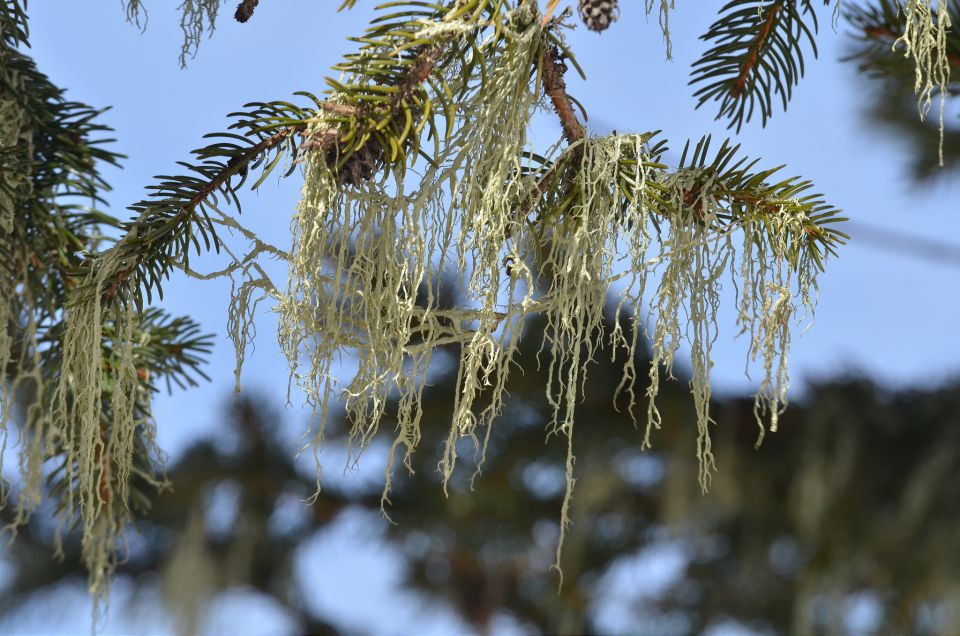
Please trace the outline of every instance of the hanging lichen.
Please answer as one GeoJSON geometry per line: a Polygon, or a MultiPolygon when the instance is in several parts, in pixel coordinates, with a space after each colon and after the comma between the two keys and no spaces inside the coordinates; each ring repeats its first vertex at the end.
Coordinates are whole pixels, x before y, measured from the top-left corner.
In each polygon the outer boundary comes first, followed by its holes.
{"type": "MultiPolygon", "coordinates": [[[[46,458],[46,433],[49,416],[43,409],[45,384],[41,369],[35,294],[28,273],[28,260],[36,258],[17,232],[17,215],[34,194],[35,125],[24,106],[24,95],[28,94],[29,78],[11,63],[12,51],[0,49],[2,65],[0,85],[0,253],[5,256],[0,266],[0,367],[8,371],[0,388],[0,448],[7,449],[9,425],[15,422],[15,407],[23,395],[31,395],[36,399],[26,410],[24,424],[18,432],[18,464],[20,479],[17,491],[17,503],[13,518],[4,530],[14,533],[41,501],[43,484],[43,462],[46,458]]],[[[0,507],[6,506],[10,488],[5,479],[0,478],[0,507]]],[[[0,455],[0,470],[4,458],[0,455]]]]}
{"type": "Polygon", "coordinates": [[[112,253],[95,265],[68,308],[60,375],[53,398],[52,421],[56,423],[57,442],[63,450],[63,466],[66,488],[61,516],[63,527],[79,517],[82,529],[81,555],[89,573],[89,587],[96,601],[106,600],[124,522],[116,514],[115,501],[126,505],[129,481],[133,466],[135,435],[138,427],[150,424],[138,418],[140,384],[134,358],[134,323],[137,317],[131,304],[119,305],[106,316],[101,302],[106,280],[117,270],[112,253]],[[108,337],[110,356],[104,357],[104,337],[108,337]],[[103,401],[109,395],[109,409],[103,401]]]}
{"type": "Polygon", "coordinates": [[[904,32],[893,45],[904,44],[904,55],[913,59],[915,67],[915,90],[917,94],[921,121],[925,118],[931,108],[934,89],[939,93],[939,165],[943,167],[944,114],[950,76],[950,61],[947,49],[947,32],[951,26],[949,3],[945,1],[937,2],[935,13],[933,0],[906,0],[902,8],[905,17],[904,32]]]}
{"type": "MultiPolygon", "coordinates": [[[[17,76],[11,73],[0,86],[0,254],[8,255],[13,253],[14,247],[11,242],[17,205],[31,191],[31,172],[28,158],[32,156],[33,129],[28,124],[27,114],[12,94],[8,94],[5,86],[18,80],[17,76]]],[[[19,317],[14,314],[17,279],[16,272],[10,271],[14,266],[6,260],[0,267],[0,350],[0,368],[8,370],[14,351],[14,334],[8,326],[19,317]]],[[[5,379],[0,388],[0,446],[6,447],[6,427],[12,413],[14,388],[17,384],[15,379],[5,379]]],[[[0,482],[0,507],[4,503],[6,496],[6,486],[0,482]]],[[[0,469],[3,460],[0,456],[0,469]]]]}
{"type": "MultiPolygon", "coordinates": [[[[666,49],[666,57],[668,60],[672,59],[672,45],[669,28],[669,12],[675,8],[675,0],[659,0],[659,21],[666,49]]],[[[645,9],[648,17],[653,10],[656,0],[645,0],[645,9]]]]}
{"type": "MultiPolygon", "coordinates": [[[[218,14],[224,0],[183,0],[178,7],[181,15],[180,24],[184,39],[181,46],[180,63],[182,67],[186,67],[187,60],[195,56],[205,32],[210,34],[214,31],[218,14]]],[[[124,7],[128,21],[142,28],[146,28],[147,20],[147,11],[143,4],[143,0],[124,0],[124,7]]]]}
{"type": "MultiPolygon", "coordinates": [[[[726,166],[735,150],[724,144],[714,164],[703,163],[708,143],[697,147],[701,162],[667,172],[646,147],[653,135],[622,135],[573,141],[557,156],[532,172],[523,162],[530,115],[537,105],[531,74],[543,49],[537,21],[514,16],[502,39],[473,60],[484,65],[480,91],[456,63],[442,78],[449,93],[464,96],[456,105],[457,122],[411,192],[403,169],[386,167],[376,176],[380,150],[354,149],[356,159],[341,161],[335,152],[307,157],[302,197],[294,220],[288,287],[283,293],[261,272],[234,289],[229,330],[237,348],[238,374],[252,328],[251,294],[256,288],[277,299],[280,344],[291,366],[291,383],[301,387],[318,420],[312,438],[315,454],[322,444],[324,425],[336,400],[342,401],[350,425],[351,463],[368,447],[393,403],[396,416],[394,438],[388,455],[383,503],[387,504],[398,450],[407,466],[420,440],[421,398],[433,352],[441,345],[459,344],[460,356],[451,428],[439,466],[445,487],[454,473],[460,440],[471,439],[479,450],[478,473],[495,418],[501,413],[511,364],[527,316],[540,312],[546,319],[541,353],[548,357],[547,399],[553,410],[548,434],[565,436],[567,490],[562,507],[558,567],[574,484],[574,414],[596,352],[603,313],[613,282],[619,286],[618,316],[629,307],[634,316],[629,334],[617,323],[610,344],[628,353],[618,393],[626,394],[633,414],[636,351],[645,325],[636,315],[647,307],[652,358],[648,376],[645,446],[662,421],[655,403],[663,371],[671,375],[677,351],[685,344],[690,346],[691,388],[697,420],[701,488],[707,489],[715,464],[710,441],[711,349],[717,337],[721,278],[728,275],[736,288],[740,327],[749,337],[749,360],[759,362],[763,372],[755,407],[760,431],[775,427],[786,401],[789,328],[798,304],[812,310],[817,258],[810,217],[819,201],[793,198],[809,186],[788,180],[776,187],[772,201],[764,203],[764,177],[726,166]],[[450,309],[437,305],[439,276],[452,259],[460,273],[460,308],[450,309]],[[352,379],[340,385],[337,363],[347,358],[357,366],[352,379]],[[655,291],[647,293],[650,279],[658,280],[655,291]]],[[[350,104],[333,103],[306,134],[307,139],[336,139],[338,118],[352,110],[350,104]]],[[[425,25],[416,35],[425,40],[461,37],[479,27],[467,19],[425,25]]],[[[250,271],[250,254],[223,272],[250,271]]],[[[254,254],[262,250],[248,231],[254,254]]],[[[235,220],[217,222],[237,228],[235,220]]]]}
{"type": "MultiPolygon", "coordinates": [[[[447,488],[466,440],[475,443],[480,471],[493,424],[502,411],[517,347],[529,316],[541,313],[545,320],[540,361],[548,366],[546,396],[553,413],[546,434],[566,441],[566,492],[560,513],[559,565],[575,482],[574,423],[591,363],[600,351],[604,308],[612,291],[618,317],[609,344],[614,356],[627,352],[618,392],[636,418],[637,349],[644,334],[651,347],[644,446],[662,422],[655,400],[663,377],[672,375],[677,352],[688,346],[701,487],[707,489],[715,463],[711,448],[710,379],[722,280],[728,275],[736,291],[739,325],[749,342],[748,362],[763,369],[754,407],[761,432],[775,428],[786,399],[790,324],[812,311],[816,273],[840,237],[823,228],[836,211],[805,192],[810,184],[789,179],[770,186],[772,171],[756,172],[726,144],[707,161],[708,138],[673,171],[660,162],[663,149],[651,133],[588,138],[562,81],[567,61],[575,64],[553,20],[545,23],[530,0],[511,3],[458,0],[442,6],[414,4],[410,20],[385,15],[361,40],[361,51],[344,62],[326,100],[313,99],[316,109],[279,102],[253,105],[212,145],[199,150],[195,176],[164,179],[154,198],[133,206],[140,213],[114,247],[87,261],[86,280],[71,290],[53,386],[41,403],[48,407],[34,433],[62,458],[64,521],[79,520],[92,591],[104,596],[122,536],[142,436],[153,441],[141,348],[150,345],[150,331],[139,331],[137,307],[174,267],[200,278],[227,276],[233,281],[227,330],[236,350],[236,381],[255,335],[254,314],[261,299],[274,299],[279,317],[278,340],[291,368],[290,385],[302,389],[317,421],[309,436],[318,454],[331,410],[343,404],[350,427],[350,463],[357,460],[388,420],[394,425],[382,501],[387,506],[397,458],[407,466],[420,441],[422,398],[434,353],[443,346],[460,353],[450,432],[437,467],[447,488]],[[218,208],[217,193],[229,201],[254,167],[265,168],[255,188],[284,156],[294,156],[305,177],[293,224],[290,251],[267,245],[218,208]],[[565,139],[541,157],[528,148],[528,127],[536,110],[550,105],[560,117],[565,139]],[[200,237],[233,260],[221,271],[200,275],[188,266],[190,244],[202,251],[200,237]],[[263,256],[287,261],[288,284],[275,285],[258,261],[263,256]],[[247,240],[251,247],[239,259],[217,232],[247,240]],[[460,274],[455,284],[441,278],[448,268],[460,274]]],[[[189,0],[182,4],[186,56],[215,17],[220,2],[189,0]]],[[[44,453],[26,457],[31,483],[39,483],[44,453]]],[[[660,19],[670,56],[668,0],[660,1],[660,19]]],[[[136,21],[141,2],[130,0],[127,12],[136,21]]],[[[35,342],[18,355],[39,356],[35,342]]]]}
{"type": "MultiPolygon", "coordinates": [[[[397,394],[398,426],[392,449],[402,448],[407,458],[419,442],[420,399],[432,352],[441,343],[462,342],[461,378],[448,445],[440,469],[448,480],[456,460],[456,440],[488,425],[499,412],[510,357],[518,339],[518,329],[502,325],[504,315],[496,309],[501,291],[502,247],[504,239],[522,240],[522,220],[510,206],[525,186],[518,177],[527,124],[534,102],[529,76],[539,32],[532,28],[507,35],[507,51],[485,57],[493,63],[485,73],[484,90],[458,105],[458,117],[472,124],[453,133],[441,162],[425,171],[417,191],[407,194],[404,181],[398,173],[343,189],[324,162],[312,161],[307,168],[303,196],[294,222],[289,287],[279,305],[281,342],[299,384],[318,413],[321,424],[314,439],[318,445],[336,386],[333,364],[344,351],[355,355],[358,371],[342,392],[355,448],[361,453],[376,433],[391,395],[397,394]],[[472,265],[464,291],[480,308],[449,312],[435,306],[439,268],[433,259],[453,250],[459,262],[472,265]],[[495,386],[489,405],[478,417],[471,407],[484,386],[495,386]],[[301,355],[310,355],[308,365],[301,365],[301,355]],[[418,294],[427,298],[418,306],[418,294]],[[465,330],[463,322],[476,324],[465,330]]],[[[435,36],[463,31],[461,24],[429,31],[435,36]]],[[[454,72],[449,76],[455,92],[463,91],[454,72]]],[[[391,469],[388,465],[384,501],[389,494],[391,469]]]]}

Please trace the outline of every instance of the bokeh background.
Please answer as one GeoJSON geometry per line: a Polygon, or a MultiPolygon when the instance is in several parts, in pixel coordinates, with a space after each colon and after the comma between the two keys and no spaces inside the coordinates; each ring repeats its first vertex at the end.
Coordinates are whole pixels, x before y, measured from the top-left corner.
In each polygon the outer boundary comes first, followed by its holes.
{"type": "MultiPolygon", "coordinates": [[[[931,132],[894,108],[892,91],[839,60],[851,50],[844,22],[832,31],[828,11],[822,12],[820,60],[811,60],[787,112],[746,126],[737,139],[751,156],[806,177],[851,218],[851,241],[822,277],[816,323],[795,340],[790,364],[794,405],[759,450],[744,364],[747,343],[737,340],[733,311],[721,315],[721,335],[715,346],[715,450],[720,470],[707,497],[697,489],[693,420],[682,364],[663,396],[664,425],[649,452],[638,451],[644,434],[613,408],[618,366],[602,360],[592,371],[576,434],[578,484],[564,558],[565,583],[558,593],[553,563],[563,485],[563,441],[544,438],[544,378],[533,370],[518,376],[473,492],[467,465],[445,499],[433,468],[448,422],[453,379],[441,363],[435,372],[413,476],[397,474],[388,523],[379,512],[388,438],[354,464],[346,463],[345,432],[335,421],[323,455],[325,490],[313,504],[314,458],[295,456],[310,422],[295,393],[287,405],[287,366],[271,337],[276,323],[268,311],[259,315],[257,349],[246,363],[240,396],[233,396],[233,350],[224,336],[229,285],[177,279],[165,286],[164,306],[173,314],[188,313],[219,336],[207,371],[213,380],[196,389],[156,398],[156,418],[172,484],[130,540],[130,558],[120,569],[103,633],[321,634],[580,633],[641,634],[960,633],[960,334],[960,175],[955,164],[917,175],[918,151],[931,132]]],[[[128,155],[122,170],[105,169],[114,211],[142,198],[152,175],[165,173],[247,101],[288,98],[295,90],[322,91],[322,78],[367,24],[368,6],[337,14],[331,5],[293,0],[267,0],[245,26],[232,22],[226,5],[216,32],[182,71],[177,60],[181,35],[175,3],[151,2],[145,32],[125,22],[119,2],[75,1],[30,4],[32,56],[69,98],[112,108],[103,119],[117,130],[115,149],[128,155]]],[[[637,3],[623,4],[621,20],[601,36],[577,28],[570,39],[589,81],[570,80],[570,89],[587,107],[593,132],[662,130],[677,155],[687,137],[731,135],[708,106],[695,111],[687,74],[715,12],[681,1],[671,16],[674,60],[665,62],[660,28],[637,3]]],[[[39,515],[6,551],[0,564],[0,634],[81,633],[89,630],[90,607],[73,545],[62,562],[51,558],[52,524],[39,515]]],[[[270,242],[285,246],[300,183],[293,177],[245,198],[243,221],[270,242]]],[[[537,118],[532,140],[541,149],[560,136],[551,118],[537,118]]],[[[960,100],[951,101],[946,116],[951,132],[960,135],[960,100]]],[[[207,257],[194,265],[213,269],[222,263],[207,257]]],[[[532,361],[535,337],[523,352],[532,361]]],[[[948,142],[948,161],[960,153],[948,142]]]]}

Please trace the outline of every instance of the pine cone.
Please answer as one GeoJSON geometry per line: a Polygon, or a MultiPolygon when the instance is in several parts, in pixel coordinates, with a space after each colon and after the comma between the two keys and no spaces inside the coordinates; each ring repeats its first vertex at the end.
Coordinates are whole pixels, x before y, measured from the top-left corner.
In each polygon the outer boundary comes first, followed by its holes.
{"type": "MultiPolygon", "coordinates": [[[[375,136],[369,139],[360,149],[355,151],[343,164],[337,173],[337,180],[339,185],[357,186],[376,177],[389,162],[389,149],[384,149],[379,138],[375,136]]],[[[398,114],[393,121],[393,130],[395,135],[403,130],[405,122],[402,116],[398,114]]],[[[338,151],[334,150],[327,154],[328,165],[335,165],[339,157],[338,151]]],[[[413,140],[409,135],[402,144],[402,151],[409,152],[413,145],[413,140]]],[[[419,113],[414,110],[414,120],[419,119],[419,113]]]]}
{"type": "Polygon", "coordinates": [[[601,32],[607,29],[612,22],[616,21],[619,17],[619,11],[618,0],[579,0],[578,7],[581,18],[587,28],[593,31],[601,32]]]}
{"type": "Polygon", "coordinates": [[[235,14],[235,18],[238,22],[245,23],[251,18],[260,0],[242,0],[238,5],[235,14]]]}
{"type": "Polygon", "coordinates": [[[384,165],[384,150],[375,140],[370,140],[364,146],[352,154],[344,163],[337,175],[338,185],[346,185],[357,186],[362,182],[372,179],[384,165]]]}

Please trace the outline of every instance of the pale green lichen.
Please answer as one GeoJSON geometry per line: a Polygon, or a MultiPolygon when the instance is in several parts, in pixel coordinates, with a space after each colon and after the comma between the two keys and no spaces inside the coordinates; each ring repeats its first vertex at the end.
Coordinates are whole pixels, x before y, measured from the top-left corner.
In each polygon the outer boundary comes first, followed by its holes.
{"type": "MultiPolygon", "coordinates": [[[[29,124],[27,115],[13,96],[0,92],[0,158],[0,216],[0,253],[12,255],[14,246],[10,244],[18,202],[31,190],[31,173],[27,159],[32,156],[32,129],[29,124]]],[[[14,272],[7,269],[14,267],[11,262],[0,267],[3,281],[0,286],[0,368],[7,369],[14,354],[13,332],[7,327],[20,317],[13,315],[18,280],[14,272]]],[[[6,379],[0,387],[0,450],[6,449],[7,441],[7,423],[11,417],[17,380],[6,379]]],[[[5,503],[7,487],[0,481],[0,507],[5,503]]],[[[16,81],[17,77],[12,76],[7,81],[16,81]]],[[[0,469],[4,461],[0,453],[0,469]]]]}
{"type": "Polygon", "coordinates": [[[904,34],[894,43],[894,48],[899,44],[904,44],[904,55],[913,59],[915,66],[915,91],[918,97],[919,112],[921,120],[925,118],[931,108],[934,89],[939,93],[939,131],[940,135],[939,148],[939,164],[943,166],[944,113],[948,86],[950,79],[950,62],[947,50],[947,32],[951,26],[949,2],[937,2],[935,11],[933,0],[906,0],[902,8],[905,17],[904,34]]]}
{"type": "Polygon", "coordinates": [[[33,134],[28,115],[12,96],[0,94],[0,154],[4,158],[0,166],[0,229],[6,236],[12,231],[16,202],[29,195],[32,185],[29,159],[33,156],[33,134]]]}
{"type": "Polygon", "coordinates": [[[189,276],[201,280],[210,280],[218,278],[229,278],[231,282],[230,305],[227,320],[227,333],[234,347],[235,357],[235,392],[239,393],[241,389],[241,375],[248,349],[253,349],[256,336],[255,314],[260,303],[267,298],[279,299],[280,295],[275,285],[257,259],[265,255],[289,262],[289,255],[282,250],[261,240],[250,230],[242,226],[237,219],[214,207],[211,222],[231,232],[237,232],[249,243],[250,249],[241,257],[237,257],[228,245],[223,244],[223,250],[233,259],[225,269],[208,273],[197,272],[181,261],[176,265],[189,276]],[[238,284],[237,275],[242,279],[238,284]]]}
{"type": "MultiPolygon", "coordinates": [[[[322,441],[322,426],[339,391],[332,366],[341,354],[357,356],[357,373],[341,393],[351,426],[351,440],[359,455],[378,431],[390,399],[397,399],[396,433],[387,466],[384,503],[388,501],[394,451],[402,447],[406,459],[419,443],[420,401],[432,350],[442,343],[461,344],[453,419],[440,469],[446,484],[455,469],[459,439],[472,438],[480,448],[480,463],[493,420],[501,411],[510,366],[526,316],[541,312],[546,318],[542,350],[548,357],[546,397],[553,410],[548,433],[567,437],[566,490],[562,507],[557,566],[569,518],[574,479],[573,429],[575,409],[583,394],[588,366],[599,350],[603,313],[611,283],[622,283],[616,316],[629,304],[634,313],[630,334],[617,322],[609,342],[628,354],[619,391],[627,394],[633,412],[636,351],[643,324],[635,315],[646,303],[652,326],[648,333],[652,351],[645,446],[661,419],[655,404],[662,368],[670,375],[679,347],[690,345],[691,388],[697,420],[701,488],[707,489],[715,463],[710,443],[711,349],[717,337],[721,276],[729,274],[736,284],[740,327],[750,337],[750,358],[761,362],[763,378],[755,400],[759,425],[774,428],[785,403],[790,323],[798,303],[812,309],[815,264],[805,256],[790,261],[791,240],[804,233],[802,215],[791,216],[790,208],[747,212],[734,223],[719,221],[728,212],[725,185],[706,169],[688,168],[665,174],[644,164],[646,135],[623,135],[586,140],[568,147],[564,153],[579,153],[575,202],[557,218],[541,218],[534,232],[516,206],[530,197],[529,182],[520,177],[515,160],[522,149],[529,98],[521,92],[482,102],[472,116],[497,123],[498,135],[464,134],[448,165],[426,170],[421,189],[406,195],[401,177],[341,189],[324,162],[310,162],[294,228],[290,286],[279,302],[281,345],[322,424],[314,436],[315,449],[322,441]],[[434,305],[436,274],[451,247],[461,265],[463,293],[477,309],[441,310],[434,305]],[[677,213],[668,214],[651,204],[648,190],[652,183],[677,213]],[[659,217],[659,243],[653,247],[652,216],[659,217]],[[646,300],[648,278],[658,276],[656,291],[646,300]],[[426,303],[414,304],[417,291],[426,290],[426,303]],[[473,158],[467,165],[457,162],[461,150],[473,158]],[[473,407],[482,394],[486,405],[478,414],[473,407]],[[440,188],[452,181],[448,194],[440,188]]],[[[524,86],[520,73],[505,86],[524,86]]],[[[495,129],[486,123],[474,130],[495,129]]]]}
{"type": "MultiPolygon", "coordinates": [[[[615,185],[624,147],[628,148],[637,156],[642,156],[642,142],[639,136],[623,136],[580,145],[581,161],[574,185],[578,193],[578,201],[549,231],[549,246],[539,266],[542,274],[547,276],[550,285],[538,309],[544,312],[547,322],[541,351],[546,350],[550,356],[547,374],[547,399],[553,410],[549,431],[567,436],[566,490],[561,510],[560,538],[558,543],[555,567],[558,572],[562,547],[569,520],[570,503],[575,482],[574,475],[573,433],[575,407],[584,394],[588,366],[601,346],[602,324],[609,282],[614,277],[618,259],[617,242],[622,226],[615,185]]],[[[639,259],[638,252],[646,247],[647,236],[641,236],[639,242],[630,246],[630,258],[639,259]]],[[[615,332],[615,343],[627,346],[632,358],[638,342],[635,338],[629,343],[615,332]]],[[[627,214],[632,218],[645,213],[632,205],[627,214]]],[[[645,180],[642,175],[636,185],[642,188],[645,180]]]]}
{"type": "MultiPolygon", "coordinates": [[[[548,356],[546,396],[553,410],[547,434],[566,436],[566,492],[562,503],[557,562],[569,522],[574,481],[574,412],[583,395],[589,364],[599,352],[604,311],[612,283],[619,285],[615,327],[608,340],[614,355],[627,352],[622,381],[617,388],[634,414],[637,348],[645,331],[651,347],[644,446],[662,420],[655,404],[662,373],[670,375],[680,346],[690,345],[691,388],[697,420],[701,488],[706,489],[715,466],[710,439],[710,380],[722,275],[729,274],[736,286],[740,328],[750,339],[749,357],[764,370],[755,409],[761,430],[775,427],[786,400],[789,325],[800,305],[811,309],[816,267],[807,255],[789,256],[806,219],[785,202],[778,208],[748,209],[732,221],[727,187],[707,168],[683,168],[670,173],[646,159],[648,135],[624,135],[582,140],[568,147],[532,177],[521,166],[531,114],[538,106],[531,82],[542,35],[536,26],[506,33],[475,61],[485,65],[481,89],[461,78],[456,62],[443,78],[456,96],[456,121],[433,163],[424,168],[413,191],[398,167],[388,167],[375,179],[342,184],[323,153],[305,158],[303,193],[292,224],[293,241],[289,252],[262,248],[252,233],[241,231],[254,247],[219,275],[241,273],[246,282],[234,286],[228,327],[237,350],[237,375],[253,333],[254,290],[277,299],[280,345],[291,367],[291,384],[301,388],[318,421],[308,436],[317,455],[331,409],[341,401],[350,425],[350,464],[369,446],[394,403],[395,431],[388,457],[382,503],[388,503],[396,456],[411,470],[410,457],[420,441],[421,401],[433,353],[442,345],[459,344],[460,355],[451,425],[438,468],[446,488],[455,470],[459,443],[465,438],[477,444],[480,467],[495,418],[503,411],[508,378],[526,318],[541,313],[546,319],[541,354],[548,356]],[[456,259],[462,303],[452,309],[439,305],[440,276],[449,260],[456,259]],[[289,262],[289,281],[281,292],[254,263],[266,251],[289,262]],[[560,209],[540,177],[575,157],[576,174],[563,173],[564,197],[573,202],[560,209]],[[340,360],[356,365],[352,378],[340,383],[340,360]],[[632,323],[623,327],[618,317],[629,308],[632,323]],[[637,316],[647,307],[649,328],[637,316]]],[[[456,38],[478,26],[461,21],[422,29],[423,38],[456,38]]],[[[308,136],[324,138],[337,126],[320,116],[308,136]]],[[[223,216],[217,223],[240,229],[236,222],[223,216]]]]}
{"type": "MultiPolygon", "coordinates": [[[[500,413],[510,358],[518,342],[521,316],[513,316],[511,325],[497,306],[506,284],[511,295],[524,281],[520,265],[509,282],[503,281],[503,241],[519,243],[525,230],[511,204],[527,185],[519,176],[519,162],[534,101],[529,76],[538,46],[539,30],[531,28],[522,33],[507,33],[506,50],[488,55],[484,88],[459,104],[457,117],[472,124],[458,128],[447,141],[442,159],[424,173],[418,191],[407,194],[401,175],[385,175],[383,181],[368,181],[342,189],[323,161],[311,161],[307,168],[302,199],[294,221],[288,290],[279,302],[281,346],[302,389],[321,420],[313,439],[319,445],[332,399],[342,398],[351,426],[351,441],[355,454],[362,453],[378,430],[390,397],[397,396],[396,436],[388,459],[392,465],[395,449],[402,449],[407,463],[420,438],[421,396],[433,350],[442,343],[460,342],[462,346],[461,371],[449,440],[440,467],[446,481],[455,469],[457,439],[473,438],[500,413]],[[438,273],[444,267],[433,258],[454,252],[465,273],[464,292],[479,307],[453,311],[437,307],[438,273]],[[346,352],[356,357],[357,372],[341,391],[333,375],[335,361],[346,352]],[[472,411],[476,398],[491,388],[491,400],[480,415],[472,411]]],[[[460,91],[455,68],[449,76],[454,94],[460,91]]],[[[388,465],[383,502],[388,502],[391,469],[388,465]]]]}
{"type": "MultiPolygon", "coordinates": [[[[43,498],[44,462],[48,456],[47,450],[53,445],[50,436],[52,431],[50,410],[46,406],[48,401],[47,386],[42,374],[41,353],[38,344],[38,326],[35,312],[25,311],[22,318],[24,327],[19,335],[18,351],[7,350],[5,361],[18,371],[6,378],[0,397],[3,401],[1,432],[3,448],[7,445],[7,427],[14,419],[14,405],[26,395],[30,396],[22,420],[18,425],[17,455],[20,480],[17,490],[17,503],[13,518],[3,530],[15,535],[18,527],[28,520],[43,498]]],[[[21,307],[33,308],[34,297],[28,286],[24,285],[18,290],[21,307]]],[[[3,310],[7,319],[14,319],[10,302],[7,298],[3,310]]],[[[2,504],[6,505],[7,487],[4,483],[2,504]]],[[[0,468],[3,459],[0,455],[0,468]]]]}
{"type": "MultiPolygon", "coordinates": [[[[183,0],[178,7],[181,15],[180,24],[184,39],[181,45],[180,64],[185,68],[188,58],[194,57],[205,33],[212,33],[215,28],[219,10],[225,0],[183,0]]],[[[147,12],[142,0],[124,0],[124,4],[127,20],[132,23],[145,29],[147,24],[147,12]]]]}
{"type": "Polygon", "coordinates": [[[121,501],[125,506],[133,460],[135,435],[138,426],[153,426],[138,418],[138,400],[144,400],[134,359],[134,324],[137,316],[131,304],[103,308],[101,301],[105,286],[121,265],[117,260],[116,250],[95,262],[84,284],[78,288],[67,308],[60,377],[54,390],[51,419],[55,426],[56,441],[63,452],[66,489],[61,518],[64,527],[78,517],[82,529],[81,556],[89,574],[88,584],[97,604],[106,600],[124,525],[115,502],[121,501]],[[104,336],[109,336],[110,356],[104,356],[104,336]],[[109,408],[105,410],[104,395],[109,395],[109,408]]]}
{"type": "Polygon", "coordinates": [[[655,4],[659,5],[659,21],[666,49],[666,57],[668,60],[672,59],[672,45],[669,28],[669,12],[675,9],[675,0],[659,0],[658,4],[656,0],[645,0],[645,9],[648,16],[653,10],[655,4]]]}

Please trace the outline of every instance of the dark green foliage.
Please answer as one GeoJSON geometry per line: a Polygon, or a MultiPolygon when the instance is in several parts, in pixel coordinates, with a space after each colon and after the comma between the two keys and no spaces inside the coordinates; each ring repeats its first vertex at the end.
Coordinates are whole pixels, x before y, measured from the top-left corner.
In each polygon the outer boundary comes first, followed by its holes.
{"type": "Polygon", "coordinates": [[[12,47],[28,43],[29,30],[27,22],[26,3],[19,0],[6,0],[0,7],[0,31],[5,45],[4,54],[8,51],[7,47],[12,47]]]}
{"type": "Polygon", "coordinates": [[[144,293],[150,303],[154,292],[162,299],[162,282],[176,266],[188,266],[191,247],[199,254],[212,249],[219,251],[220,244],[210,212],[230,205],[240,210],[239,190],[246,184],[250,171],[262,170],[250,189],[256,189],[285,156],[291,159],[287,177],[295,170],[298,151],[296,134],[304,132],[308,119],[317,112],[285,101],[246,104],[247,110],[229,115],[235,120],[225,132],[205,135],[216,141],[193,151],[194,162],[178,162],[189,173],[175,176],[165,175],[156,177],[159,182],[148,187],[150,197],[128,207],[138,215],[123,226],[127,234],[118,244],[122,256],[113,277],[114,285],[104,291],[108,299],[119,293],[142,306],[144,293]]]}
{"type": "Polygon", "coordinates": [[[720,102],[717,119],[729,119],[729,127],[735,127],[738,132],[758,111],[763,125],[774,113],[774,98],[778,95],[785,111],[793,90],[804,73],[803,48],[809,47],[815,57],[817,53],[815,37],[819,25],[811,0],[733,0],[722,8],[718,19],[700,39],[714,44],[693,66],[691,84],[697,86],[698,107],[709,101],[720,102]]]}

